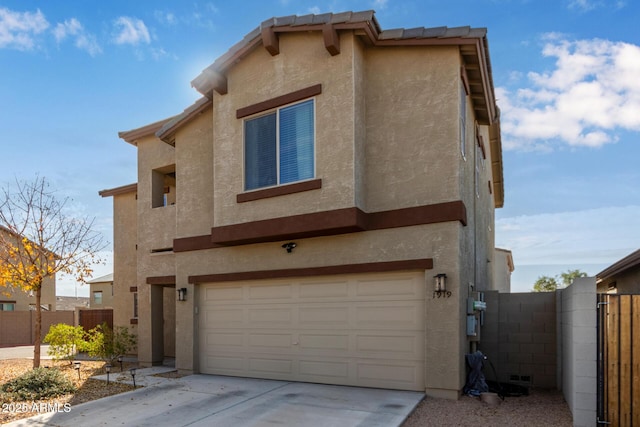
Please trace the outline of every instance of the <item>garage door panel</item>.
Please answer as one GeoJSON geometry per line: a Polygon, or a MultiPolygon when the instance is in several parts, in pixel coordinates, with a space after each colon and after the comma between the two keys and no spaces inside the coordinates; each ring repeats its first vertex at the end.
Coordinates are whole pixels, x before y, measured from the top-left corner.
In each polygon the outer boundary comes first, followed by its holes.
{"type": "Polygon", "coordinates": [[[275,285],[265,286],[261,285],[248,287],[248,297],[249,301],[258,300],[290,300],[294,298],[294,286],[291,284],[287,284],[283,285],[275,285]]]}
{"type": "Polygon", "coordinates": [[[243,289],[236,287],[208,287],[210,288],[205,288],[203,297],[205,301],[244,301],[243,293],[243,289]]]}
{"type": "Polygon", "coordinates": [[[222,286],[220,293],[212,291],[221,286],[216,284],[202,285],[200,328],[201,372],[206,373],[274,379],[414,390],[424,390],[424,273],[350,275],[322,278],[242,282],[222,286]]]}
{"type": "Polygon", "coordinates": [[[349,351],[349,335],[341,335],[328,333],[326,334],[300,334],[299,339],[299,347],[302,352],[306,350],[321,351],[325,350],[331,352],[332,354],[338,351],[346,353],[349,351]]]}
{"type": "Polygon", "coordinates": [[[285,332],[281,333],[272,333],[250,334],[248,342],[249,346],[255,347],[264,351],[268,351],[268,349],[290,349],[294,341],[291,333],[285,332]]]}
{"type": "Polygon", "coordinates": [[[400,355],[405,358],[422,359],[424,354],[424,340],[414,335],[403,336],[383,335],[358,335],[356,339],[356,347],[358,352],[362,352],[373,353],[388,358],[400,355]]]}
{"type": "Polygon", "coordinates": [[[343,303],[342,306],[336,306],[336,304],[328,304],[312,306],[301,305],[299,311],[299,322],[304,325],[311,327],[325,327],[328,325],[336,326],[336,324],[346,324],[349,320],[349,313],[350,309],[347,303],[343,303]]]}
{"type": "Polygon", "coordinates": [[[424,310],[421,303],[416,302],[411,302],[407,303],[398,303],[394,304],[390,303],[383,305],[356,305],[355,322],[354,327],[360,329],[382,329],[405,330],[418,330],[423,329],[422,314],[424,310]]]}
{"type": "Polygon", "coordinates": [[[220,356],[214,357],[210,356],[205,358],[205,366],[208,371],[215,371],[221,374],[232,375],[241,375],[246,371],[245,360],[241,358],[229,356],[229,357],[220,356]]]}
{"type": "Polygon", "coordinates": [[[302,360],[299,365],[299,374],[302,376],[309,376],[311,379],[319,376],[336,381],[342,381],[349,376],[349,363],[346,361],[338,361],[334,362],[323,360],[302,360]]]}
{"type": "Polygon", "coordinates": [[[249,368],[250,372],[258,374],[260,373],[279,374],[288,375],[284,378],[290,378],[293,373],[293,368],[294,362],[288,359],[266,358],[261,358],[255,357],[249,359],[249,368]]]}
{"type": "Polygon", "coordinates": [[[328,282],[321,282],[305,284],[303,283],[299,285],[299,298],[305,300],[303,299],[329,298],[345,298],[349,296],[349,287],[347,282],[343,281],[328,282]]]}
{"type": "Polygon", "coordinates": [[[258,308],[248,307],[248,318],[249,326],[256,326],[260,325],[264,326],[275,327],[279,324],[283,324],[289,326],[293,319],[293,309],[289,306],[279,308],[278,307],[272,308],[258,308]]]}
{"type": "Polygon", "coordinates": [[[245,316],[244,309],[242,307],[233,309],[223,308],[205,309],[203,315],[205,324],[210,325],[226,325],[227,327],[233,324],[240,325],[244,323],[245,316]]]}

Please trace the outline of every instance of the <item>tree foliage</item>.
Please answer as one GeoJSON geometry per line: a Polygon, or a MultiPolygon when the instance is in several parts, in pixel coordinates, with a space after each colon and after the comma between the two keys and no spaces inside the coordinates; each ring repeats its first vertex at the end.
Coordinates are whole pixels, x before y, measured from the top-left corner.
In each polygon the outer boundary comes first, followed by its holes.
{"type": "Polygon", "coordinates": [[[52,325],[44,339],[45,343],[49,344],[48,354],[56,360],[68,360],[71,362],[78,351],[82,351],[86,344],[85,337],[85,332],[82,326],[73,326],[62,323],[52,325]]]}
{"type": "Polygon", "coordinates": [[[94,220],[84,217],[76,217],[70,211],[68,204],[69,198],[58,199],[45,178],[37,177],[31,182],[16,180],[14,185],[7,184],[0,192],[0,264],[0,286],[13,291],[33,292],[35,296],[36,319],[34,327],[34,367],[40,366],[41,322],[41,301],[43,281],[61,272],[74,277],[83,283],[92,273],[92,265],[100,261],[98,253],[104,246],[101,234],[93,229],[94,220]]]}
{"type": "Polygon", "coordinates": [[[558,283],[554,277],[546,276],[543,275],[538,278],[535,283],[533,287],[533,292],[551,292],[555,291],[558,287],[558,283]]]}
{"type": "Polygon", "coordinates": [[[127,328],[122,326],[111,329],[106,322],[90,330],[86,335],[86,342],[84,348],[90,356],[99,358],[103,360],[112,362],[119,356],[123,356],[136,347],[136,336],[130,332],[127,328]]]}
{"type": "Polygon", "coordinates": [[[587,277],[587,273],[577,269],[575,270],[568,270],[562,273],[558,276],[552,277],[544,275],[538,277],[533,287],[533,292],[551,292],[555,291],[559,288],[566,287],[572,284],[575,279],[581,277],[587,277]]]}

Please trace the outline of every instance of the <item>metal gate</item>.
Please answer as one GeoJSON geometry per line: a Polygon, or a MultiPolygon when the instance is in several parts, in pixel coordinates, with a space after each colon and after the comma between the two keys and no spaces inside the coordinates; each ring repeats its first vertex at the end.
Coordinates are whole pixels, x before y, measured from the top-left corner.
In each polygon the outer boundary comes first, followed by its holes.
{"type": "Polygon", "coordinates": [[[613,426],[640,426],[640,338],[634,339],[640,332],[640,295],[598,294],[597,344],[598,348],[597,362],[598,378],[598,406],[597,410],[598,424],[609,424],[613,426]]]}

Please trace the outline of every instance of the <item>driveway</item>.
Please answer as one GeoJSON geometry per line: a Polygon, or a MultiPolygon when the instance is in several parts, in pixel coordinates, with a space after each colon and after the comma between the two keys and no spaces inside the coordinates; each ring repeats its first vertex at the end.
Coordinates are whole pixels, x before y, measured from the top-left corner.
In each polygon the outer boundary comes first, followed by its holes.
{"type": "MultiPolygon", "coordinates": [[[[296,426],[399,426],[425,395],[419,392],[399,391],[241,378],[207,375],[192,375],[176,379],[156,377],[157,368],[138,369],[136,380],[137,385],[144,384],[144,388],[71,407],[69,412],[48,413],[6,424],[10,426],[104,426],[108,425],[135,426],[272,426],[277,425],[296,426]]],[[[112,375],[111,380],[119,380],[112,375]]]]}

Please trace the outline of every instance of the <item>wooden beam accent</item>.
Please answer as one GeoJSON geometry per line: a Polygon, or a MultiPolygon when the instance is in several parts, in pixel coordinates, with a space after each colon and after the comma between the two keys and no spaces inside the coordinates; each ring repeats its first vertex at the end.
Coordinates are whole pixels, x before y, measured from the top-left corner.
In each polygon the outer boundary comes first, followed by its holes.
{"type": "Polygon", "coordinates": [[[306,181],[259,190],[258,190],[237,194],[237,203],[242,203],[257,200],[291,194],[322,188],[322,179],[313,179],[315,180],[306,181]]]}
{"type": "Polygon", "coordinates": [[[239,281],[254,280],[259,280],[272,278],[308,277],[344,274],[355,274],[410,270],[429,270],[433,268],[433,259],[427,258],[425,259],[418,259],[384,262],[340,265],[319,267],[300,268],[276,270],[268,270],[228,273],[188,276],[188,282],[192,284],[239,281]]]}
{"type": "Polygon", "coordinates": [[[241,108],[236,111],[236,118],[238,119],[272,109],[281,106],[315,96],[322,93],[322,87],[321,83],[316,85],[312,86],[264,101],[241,108]]]}
{"type": "Polygon", "coordinates": [[[280,53],[279,46],[279,39],[272,26],[262,28],[261,33],[262,42],[264,47],[269,53],[271,56],[275,56],[280,53]]]}
{"type": "Polygon", "coordinates": [[[146,283],[152,285],[175,285],[176,281],[176,276],[157,276],[153,277],[147,277],[146,279],[146,283]]]}
{"type": "Polygon", "coordinates": [[[335,28],[331,23],[326,23],[328,24],[323,25],[322,31],[323,35],[324,43],[326,50],[333,56],[337,56],[340,52],[340,39],[338,34],[335,28]]]}

